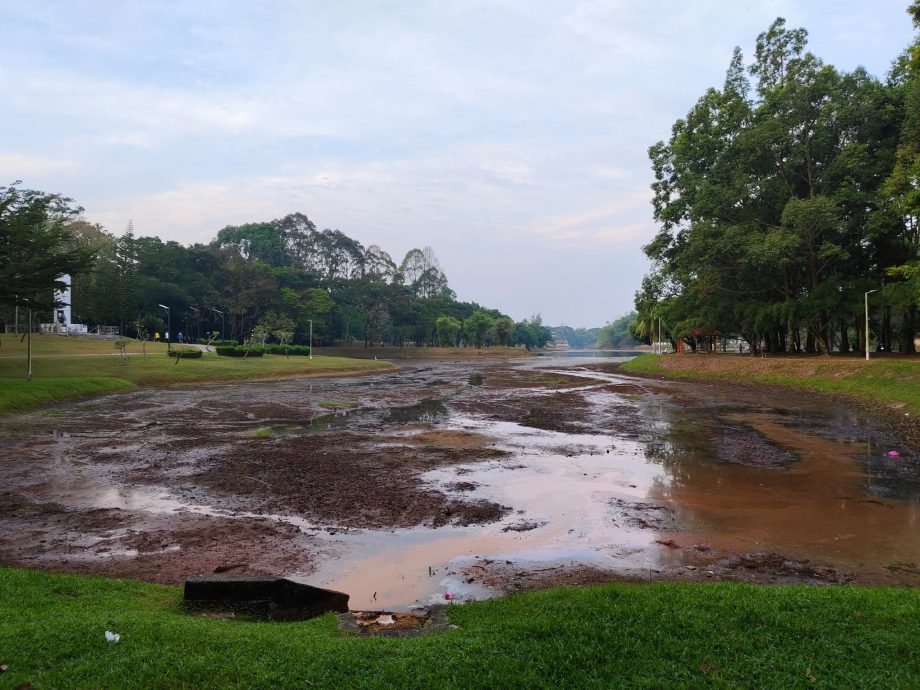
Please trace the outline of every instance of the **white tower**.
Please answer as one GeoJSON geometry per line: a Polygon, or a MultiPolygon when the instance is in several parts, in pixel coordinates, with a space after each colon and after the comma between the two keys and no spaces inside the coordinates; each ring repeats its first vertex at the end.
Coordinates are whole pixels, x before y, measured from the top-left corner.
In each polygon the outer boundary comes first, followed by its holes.
{"type": "Polygon", "coordinates": [[[55,291],[55,302],[62,302],[64,306],[55,307],[52,320],[55,325],[63,327],[64,332],[69,331],[72,323],[71,312],[71,302],[72,298],[71,283],[71,277],[68,273],[61,276],[60,280],[65,283],[65,288],[61,291],[55,291]]]}

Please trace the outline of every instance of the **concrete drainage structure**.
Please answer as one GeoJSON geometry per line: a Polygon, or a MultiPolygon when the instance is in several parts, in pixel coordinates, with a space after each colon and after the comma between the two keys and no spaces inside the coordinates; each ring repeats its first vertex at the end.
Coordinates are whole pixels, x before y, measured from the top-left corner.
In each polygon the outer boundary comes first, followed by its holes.
{"type": "Polygon", "coordinates": [[[207,575],[193,577],[186,580],[184,591],[185,605],[191,611],[198,613],[228,613],[245,615],[274,620],[303,620],[322,615],[328,612],[344,613],[348,611],[349,596],[343,593],[302,584],[283,578],[258,575],[207,575]]]}

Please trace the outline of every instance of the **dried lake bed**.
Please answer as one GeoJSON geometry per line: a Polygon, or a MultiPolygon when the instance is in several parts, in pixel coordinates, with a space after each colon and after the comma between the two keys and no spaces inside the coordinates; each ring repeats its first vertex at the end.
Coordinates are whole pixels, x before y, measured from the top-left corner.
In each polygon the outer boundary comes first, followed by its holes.
{"type": "Polygon", "coordinates": [[[344,379],[245,383],[136,392],[58,406],[0,419],[0,564],[175,583],[189,576],[214,572],[279,574],[348,592],[354,608],[407,609],[452,597],[477,599],[534,587],[619,580],[712,580],[920,585],[920,459],[880,421],[845,403],[798,393],[725,384],[640,379],[620,374],[613,360],[536,358],[510,361],[407,362],[397,372],[344,379]]]}

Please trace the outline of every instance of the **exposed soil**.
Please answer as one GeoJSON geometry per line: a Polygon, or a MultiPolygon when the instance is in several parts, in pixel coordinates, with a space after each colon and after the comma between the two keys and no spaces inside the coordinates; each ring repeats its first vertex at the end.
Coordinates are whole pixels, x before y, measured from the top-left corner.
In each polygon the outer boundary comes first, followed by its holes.
{"type": "Polygon", "coordinates": [[[339,627],[346,632],[365,636],[398,637],[416,637],[458,627],[449,623],[446,614],[446,607],[442,605],[411,613],[376,610],[377,611],[349,611],[338,616],[339,627]]]}
{"type": "Polygon", "coordinates": [[[402,444],[400,438],[383,436],[370,443],[361,433],[341,432],[311,436],[303,445],[282,441],[250,447],[236,446],[206,462],[203,470],[182,479],[179,487],[190,493],[202,487],[218,497],[222,505],[258,513],[296,514],[320,525],[332,524],[352,528],[410,527],[418,525],[439,526],[447,524],[465,525],[495,521],[510,509],[490,502],[457,500],[421,485],[418,474],[440,466],[507,456],[505,451],[482,447],[481,439],[453,446],[436,442],[430,433],[418,443],[402,444]]]}
{"type": "Polygon", "coordinates": [[[626,501],[622,499],[613,499],[609,502],[612,509],[612,517],[614,524],[621,524],[628,527],[646,530],[654,530],[660,532],[674,530],[677,526],[673,508],[669,505],[643,501],[626,501]]]}
{"type": "Polygon", "coordinates": [[[153,516],[143,512],[118,509],[69,509],[56,503],[34,502],[16,494],[1,494],[0,499],[0,563],[65,572],[135,578],[153,582],[178,583],[193,573],[227,572],[284,575],[293,571],[310,571],[312,560],[325,548],[322,543],[310,538],[293,525],[266,519],[243,519],[182,513],[153,516]]]}

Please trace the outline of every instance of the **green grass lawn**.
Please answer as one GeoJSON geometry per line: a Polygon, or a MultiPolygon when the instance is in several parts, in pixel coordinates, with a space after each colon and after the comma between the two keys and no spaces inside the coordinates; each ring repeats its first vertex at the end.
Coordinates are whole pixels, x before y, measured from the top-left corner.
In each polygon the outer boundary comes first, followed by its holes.
{"type": "Polygon", "coordinates": [[[920,415],[920,359],[873,359],[868,362],[852,358],[811,358],[807,372],[802,370],[802,359],[778,357],[763,359],[727,355],[642,355],[621,365],[625,372],[680,378],[700,378],[749,381],[809,389],[825,393],[848,395],[871,402],[900,406],[915,416],[920,415]],[[716,371],[704,368],[694,368],[695,364],[705,365],[707,357],[715,357],[725,366],[716,371]],[[752,370],[754,364],[759,370],[752,370]]]}
{"type": "Polygon", "coordinates": [[[332,615],[296,624],[207,619],[183,614],[180,588],[126,581],[0,569],[0,662],[9,668],[0,677],[0,686],[13,688],[25,682],[37,688],[206,688],[426,688],[617,687],[640,688],[917,688],[920,684],[920,591],[904,589],[794,586],[770,587],[733,584],[684,584],[618,585],[550,590],[450,608],[449,618],[459,628],[416,639],[350,638],[337,629],[332,615]],[[103,640],[106,629],[122,635],[115,645],[103,640]]]}
{"type": "Polygon", "coordinates": [[[44,403],[130,388],[261,379],[265,380],[368,372],[393,367],[388,362],[337,357],[286,357],[282,355],[268,355],[258,358],[229,358],[206,352],[201,359],[175,359],[166,356],[166,345],[162,343],[146,343],[147,355],[143,357],[141,344],[130,340],[127,350],[129,356],[126,360],[120,357],[112,341],[58,336],[34,336],[32,340],[33,352],[33,382],[26,382],[26,344],[7,334],[0,345],[0,412],[19,411],[44,403]]]}

